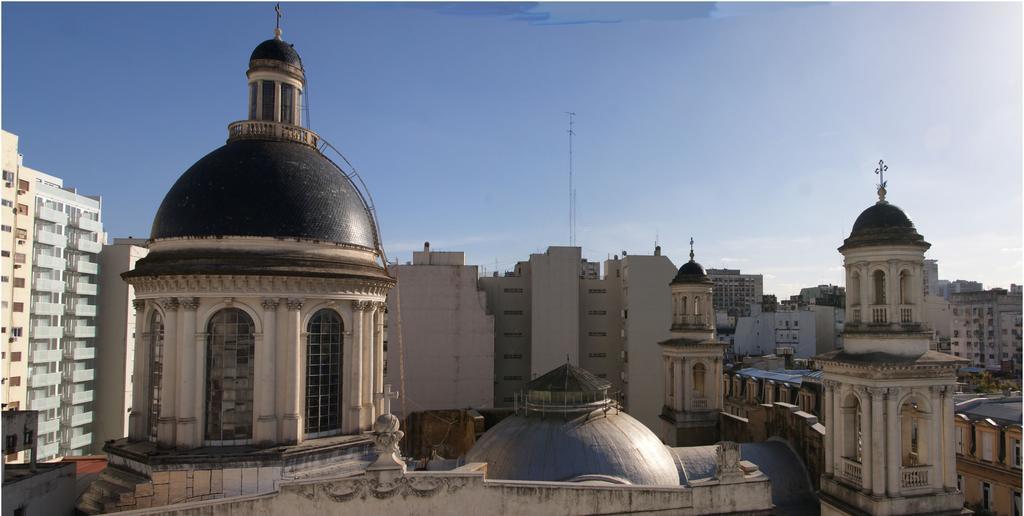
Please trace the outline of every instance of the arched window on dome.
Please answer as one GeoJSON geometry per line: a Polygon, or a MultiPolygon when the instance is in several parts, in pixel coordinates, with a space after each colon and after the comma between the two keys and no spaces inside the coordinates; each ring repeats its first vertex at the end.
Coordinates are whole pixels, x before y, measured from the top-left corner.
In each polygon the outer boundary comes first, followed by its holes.
{"type": "Polygon", "coordinates": [[[245,311],[235,308],[225,308],[213,315],[207,326],[206,379],[206,421],[205,438],[208,444],[246,444],[251,442],[253,423],[253,396],[255,329],[252,319],[245,311]]]}
{"type": "Polygon", "coordinates": [[[264,121],[275,121],[275,101],[276,83],[273,81],[261,81],[262,89],[262,106],[260,119],[264,121]]]}
{"type": "Polygon", "coordinates": [[[692,386],[695,397],[702,398],[705,396],[705,389],[706,369],[703,363],[698,363],[693,366],[693,386],[692,386]]]}
{"type": "Polygon", "coordinates": [[[314,314],[307,326],[306,393],[305,433],[307,438],[314,438],[340,433],[341,427],[340,405],[341,383],[343,321],[335,311],[328,309],[322,309],[314,314]]]}
{"type": "Polygon", "coordinates": [[[688,314],[688,310],[687,306],[688,300],[687,296],[683,296],[682,299],[682,310],[681,314],[683,315],[687,315],[688,314]]]}
{"type": "Polygon", "coordinates": [[[886,284],[885,272],[877,269],[872,276],[873,283],[874,305],[882,305],[886,304],[886,289],[885,282],[886,284]]]}
{"type": "Polygon", "coordinates": [[[150,398],[148,420],[148,439],[156,442],[158,422],[161,408],[161,386],[163,362],[164,328],[162,316],[158,311],[154,310],[149,319],[148,330],[146,335],[149,355],[149,377],[148,375],[150,398]]]}

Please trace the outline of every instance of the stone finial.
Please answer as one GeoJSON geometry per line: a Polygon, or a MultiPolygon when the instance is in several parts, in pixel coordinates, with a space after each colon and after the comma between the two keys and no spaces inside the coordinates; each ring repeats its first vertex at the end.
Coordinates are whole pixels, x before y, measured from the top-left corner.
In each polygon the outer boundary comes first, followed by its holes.
{"type": "Polygon", "coordinates": [[[371,469],[396,469],[405,470],[405,464],[400,460],[398,444],[404,436],[404,432],[400,430],[400,420],[392,414],[384,413],[377,418],[373,425],[372,437],[379,455],[376,461],[371,465],[371,469]]]}
{"type": "Polygon", "coordinates": [[[740,466],[741,455],[739,443],[731,441],[723,441],[718,443],[716,453],[717,479],[724,483],[742,481],[744,477],[744,473],[740,466]]]}

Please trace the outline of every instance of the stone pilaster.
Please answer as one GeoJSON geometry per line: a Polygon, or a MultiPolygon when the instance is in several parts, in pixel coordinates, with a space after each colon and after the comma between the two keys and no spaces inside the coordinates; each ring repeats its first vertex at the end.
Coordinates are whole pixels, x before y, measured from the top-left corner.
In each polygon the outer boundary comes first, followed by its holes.
{"type": "Polygon", "coordinates": [[[181,333],[177,337],[180,343],[178,347],[177,361],[178,367],[177,420],[175,444],[178,449],[190,449],[199,445],[195,440],[198,415],[196,408],[194,391],[202,385],[196,378],[197,371],[195,367],[197,350],[195,344],[196,322],[196,311],[199,305],[198,298],[181,298],[178,305],[183,309],[181,313],[182,323],[181,333]]]}
{"type": "Polygon", "coordinates": [[[147,322],[145,317],[147,304],[145,300],[135,299],[132,304],[135,311],[134,357],[131,413],[129,417],[129,435],[134,440],[145,440],[149,438],[149,419],[150,396],[146,394],[151,392],[149,384],[151,362],[148,336],[154,330],[146,326],[147,322]]]}
{"type": "Polygon", "coordinates": [[[828,380],[823,383],[825,391],[824,409],[826,430],[824,438],[825,475],[832,475],[834,471],[834,451],[835,441],[834,437],[836,426],[833,417],[833,408],[835,389],[835,381],[828,380]]]}
{"type": "Polygon", "coordinates": [[[349,360],[350,374],[349,406],[350,410],[349,419],[352,423],[356,432],[364,429],[362,424],[363,374],[363,350],[364,332],[368,330],[364,329],[364,312],[368,307],[363,301],[352,301],[352,318],[354,327],[351,339],[351,360],[349,360]]]}
{"type": "Polygon", "coordinates": [[[301,309],[304,301],[300,299],[287,299],[286,331],[287,337],[283,342],[279,342],[278,346],[285,349],[285,362],[279,365],[285,370],[283,386],[279,384],[278,388],[284,390],[284,412],[282,421],[280,438],[283,443],[294,444],[302,441],[303,431],[303,417],[301,413],[301,406],[303,371],[301,360],[301,309]]]}
{"type": "Polygon", "coordinates": [[[178,313],[179,303],[176,298],[166,298],[160,300],[164,315],[164,334],[162,375],[161,382],[161,412],[158,420],[157,441],[159,446],[166,448],[174,447],[176,443],[175,433],[176,429],[176,400],[179,381],[178,370],[178,349],[180,345],[178,338],[178,313]]]}
{"type": "Polygon", "coordinates": [[[256,389],[254,393],[255,411],[257,418],[256,425],[254,429],[254,441],[258,443],[272,443],[278,441],[277,431],[278,427],[276,397],[276,388],[277,376],[275,355],[277,339],[277,311],[280,304],[278,299],[269,298],[262,300],[261,305],[263,312],[263,330],[260,338],[256,339],[255,348],[256,389]]]}
{"type": "Polygon", "coordinates": [[[899,496],[900,487],[901,449],[901,440],[898,402],[902,391],[896,388],[888,388],[886,395],[886,460],[887,464],[886,473],[886,491],[890,497],[899,496]]]}
{"type": "MultiPolygon", "coordinates": [[[[870,397],[871,413],[871,444],[870,451],[871,457],[872,495],[881,496],[885,493],[886,463],[885,456],[883,408],[883,397],[886,389],[880,388],[867,388],[870,397]]],[[[869,470],[865,469],[864,474],[868,474],[869,470]]]]}

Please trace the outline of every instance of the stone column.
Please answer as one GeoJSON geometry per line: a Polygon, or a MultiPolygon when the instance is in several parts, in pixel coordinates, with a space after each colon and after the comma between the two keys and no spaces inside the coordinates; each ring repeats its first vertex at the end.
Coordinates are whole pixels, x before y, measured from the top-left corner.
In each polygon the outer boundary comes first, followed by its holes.
{"type": "Polygon", "coordinates": [[[683,374],[682,375],[682,383],[681,387],[682,393],[682,398],[681,411],[690,411],[693,396],[693,389],[692,366],[691,360],[682,357],[680,362],[683,374]]]}
{"type": "Polygon", "coordinates": [[[872,466],[871,475],[873,477],[872,490],[873,495],[878,496],[884,495],[886,474],[885,469],[886,462],[885,457],[885,447],[883,409],[883,399],[884,389],[878,388],[868,388],[871,399],[871,443],[872,466]]]}
{"type": "Polygon", "coordinates": [[[867,263],[859,265],[861,271],[860,275],[861,281],[861,322],[869,322],[872,320],[871,315],[871,305],[874,304],[872,279],[870,276],[870,269],[867,263]]]}
{"type": "Polygon", "coordinates": [[[942,455],[943,415],[942,405],[940,397],[941,386],[933,386],[929,388],[930,398],[930,419],[928,441],[928,462],[933,466],[929,478],[929,486],[939,490],[944,484],[944,459],[942,455]]]}
{"type": "Polygon", "coordinates": [[[279,364],[285,371],[284,377],[286,381],[277,387],[284,392],[284,413],[280,438],[283,443],[294,444],[302,441],[303,431],[303,418],[301,412],[303,369],[301,362],[301,309],[304,301],[300,299],[287,299],[286,333],[287,338],[277,343],[279,347],[285,349],[286,359],[283,364],[279,364]]]}
{"type": "Polygon", "coordinates": [[[363,315],[366,307],[363,301],[352,301],[353,334],[351,340],[352,354],[349,361],[350,367],[350,411],[349,419],[353,425],[353,431],[365,430],[362,424],[361,408],[363,381],[363,349],[364,319],[363,315]]]}
{"type": "Polygon", "coordinates": [[[373,387],[374,383],[373,346],[373,336],[374,325],[373,321],[374,309],[374,302],[365,302],[365,308],[362,313],[363,323],[362,337],[360,341],[363,350],[362,359],[362,369],[363,373],[361,395],[361,426],[366,429],[372,425],[373,387]]]}
{"type": "Polygon", "coordinates": [[[182,324],[181,334],[177,336],[179,342],[177,358],[178,378],[177,409],[176,448],[181,449],[189,449],[199,446],[194,441],[196,433],[195,429],[197,417],[195,406],[194,389],[198,388],[195,365],[195,355],[196,311],[199,305],[198,298],[181,298],[178,303],[183,310],[181,314],[182,324]]]}
{"type": "Polygon", "coordinates": [[[843,400],[841,384],[837,382],[833,381],[833,411],[831,415],[833,423],[825,430],[832,429],[836,430],[833,439],[833,447],[831,451],[833,455],[833,463],[836,472],[841,471],[846,438],[844,432],[852,430],[844,427],[843,412],[843,400]]]}
{"type": "Polygon", "coordinates": [[[148,439],[150,396],[151,389],[149,385],[150,373],[150,354],[148,336],[153,329],[146,327],[145,313],[147,304],[145,300],[135,299],[132,304],[135,311],[134,357],[131,412],[129,418],[130,437],[134,440],[144,440],[148,439]]]}
{"type": "Polygon", "coordinates": [[[177,357],[180,344],[178,340],[178,311],[179,304],[177,298],[165,298],[160,301],[164,312],[164,342],[161,387],[161,412],[158,420],[157,441],[160,447],[169,448],[175,446],[176,408],[176,398],[178,382],[178,361],[177,357]]]}
{"type": "Polygon", "coordinates": [[[275,329],[275,346],[274,350],[275,358],[275,413],[278,424],[278,428],[276,432],[276,438],[278,442],[285,442],[285,416],[287,412],[287,386],[292,380],[289,375],[287,366],[289,358],[288,341],[289,343],[288,324],[289,314],[287,310],[287,300],[282,298],[276,306],[275,329]]]}
{"type": "Polygon", "coordinates": [[[956,475],[955,434],[956,430],[955,423],[953,392],[952,386],[947,385],[943,391],[942,404],[942,418],[941,425],[944,430],[944,449],[941,459],[943,466],[944,479],[943,483],[946,490],[951,491],[956,490],[956,475]]]}
{"type": "Polygon", "coordinates": [[[676,411],[680,411],[684,410],[684,390],[683,386],[684,382],[684,362],[682,358],[678,357],[673,357],[673,367],[675,371],[674,378],[674,383],[673,387],[674,391],[674,400],[673,409],[676,411]]]}
{"type": "Polygon", "coordinates": [[[663,394],[664,398],[664,406],[672,406],[674,405],[669,401],[672,400],[672,385],[671,383],[673,379],[671,372],[671,362],[668,356],[663,356],[664,386],[663,394]]]}
{"type": "Polygon", "coordinates": [[[886,473],[887,491],[890,497],[900,496],[900,471],[902,466],[901,437],[898,402],[900,397],[900,390],[896,388],[889,388],[886,397],[886,473]]]}
{"type": "Polygon", "coordinates": [[[206,375],[206,356],[207,352],[206,348],[208,341],[208,333],[197,329],[192,338],[195,351],[194,356],[194,367],[197,385],[192,391],[196,413],[196,423],[194,426],[194,442],[199,446],[203,444],[205,437],[206,388],[207,384],[206,375]]]}
{"type": "Polygon", "coordinates": [[[887,289],[888,321],[890,324],[899,322],[900,318],[899,311],[900,297],[898,264],[896,260],[888,260],[887,289]]]}
{"type": "Polygon", "coordinates": [[[254,440],[258,443],[272,443],[278,441],[277,432],[278,428],[276,400],[276,381],[277,377],[275,353],[277,340],[277,329],[276,322],[277,310],[280,303],[278,299],[269,298],[262,300],[261,304],[263,311],[263,325],[262,338],[257,339],[255,352],[256,386],[254,397],[257,421],[254,431],[254,440]]]}
{"type": "Polygon", "coordinates": [[[713,392],[712,406],[708,407],[718,412],[723,406],[722,383],[723,380],[721,372],[721,360],[715,356],[712,363],[711,377],[713,392]]]}
{"type": "MultiPolygon", "coordinates": [[[[373,344],[374,350],[374,386],[372,393],[382,393],[384,390],[384,363],[386,356],[384,352],[384,331],[386,302],[377,302],[374,314],[375,319],[373,344]]],[[[371,420],[375,420],[378,414],[383,414],[383,407],[384,401],[382,400],[375,405],[375,410],[371,415],[371,420]]]]}
{"type": "Polygon", "coordinates": [[[861,457],[861,465],[862,487],[865,491],[869,492],[873,490],[873,457],[872,422],[871,418],[872,414],[870,399],[867,390],[862,387],[858,389],[861,395],[860,413],[861,417],[861,438],[862,442],[861,457]]]}
{"type": "Polygon", "coordinates": [[[834,390],[834,382],[830,380],[824,381],[825,395],[824,405],[825,425],[824,447],[825,465],[825,475],[833,475],[834,471],[835,454],[834,452],[835,434],[837,427],[834,422],[833,416],[834,390]]]}

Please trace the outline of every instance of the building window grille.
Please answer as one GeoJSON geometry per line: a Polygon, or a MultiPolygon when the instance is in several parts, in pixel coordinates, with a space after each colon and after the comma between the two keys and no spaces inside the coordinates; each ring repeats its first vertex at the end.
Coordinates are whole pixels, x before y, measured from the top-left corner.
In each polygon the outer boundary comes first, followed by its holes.
{"type": "Polygon", "coordinates": [[[247,441],[252,438],[253,390],[254,366],[254,325],[250,316],[240,309],[228,308],[217,312],[209,321],[206,366],[206,439],[223,443],[233,441],[247,441]]]}
{"type": "Polygon", "coordinates": [[[249,117],[250,120],[257,120],[257,115],[258,91],[257,84],[258,83],[254,82],[249,84],[250,88],[249,117]]]}
{"type": "Polygon", "coordinates": [[[322,309],[316,313],[310,321],[307,328],[307,351],[306,408],[305,431],[308,437],[317,437],[340,431],[340,406],[343,322],[334,310],[322,309]]]}
{"type": "Polygon", "coordinates": [[[150,399],[148,427],[150,440],[156,441],[158,420],[160,416],[161,398],[161,387],[164,339],[164,328],[161,314],[154,310],[150,318],[148,339],[149,351],[149,383],[150,399]]]}

